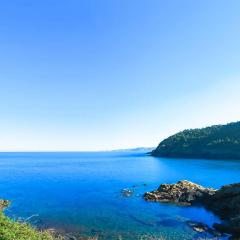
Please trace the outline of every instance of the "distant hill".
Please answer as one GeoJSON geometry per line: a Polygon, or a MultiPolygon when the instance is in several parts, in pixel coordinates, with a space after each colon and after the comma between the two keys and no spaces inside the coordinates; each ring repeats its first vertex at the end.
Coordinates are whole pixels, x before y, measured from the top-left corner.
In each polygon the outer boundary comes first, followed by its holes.
{"type": "Polygon", "coordinates": [[[154,147],[136,147],[138,148],[121,149],[111,150],[111,152],[152,152],[154,149],[154,147]]]}
{"type": "Polygon", "coordinates": [[[240,159],[240,122],[236,122],[223,125],[217,125],[209,127],[198,129],[191,129],[185,130],[174,135],[169,137],[161,142],[155,150],[153,150],[151,154],[154,156],[168,157],[179,158],[197,158],[220,159],[240,159]]]}

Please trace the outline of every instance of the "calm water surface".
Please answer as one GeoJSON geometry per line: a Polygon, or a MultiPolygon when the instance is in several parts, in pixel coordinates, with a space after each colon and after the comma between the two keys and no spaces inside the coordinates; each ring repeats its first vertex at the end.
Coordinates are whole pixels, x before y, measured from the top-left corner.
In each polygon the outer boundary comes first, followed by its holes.
{"type": "Polygon", "coordinates": [[[217,188],[224,184],[239,182],[240,170],[240,162],[231,160],[200,160],[155,158],[146,155],[142,152],[129,151],[130,152],[74,153],[0,153],[0,197],[11,200],[13,205],[5,212],[13,218],[29,219],[32,224],[42,228],[54,228],[59,231],[72,233],[81,236],[94,236],[98,235],[100,239],[138,239],[145,235],[163,236],[167,239],[194,239],[197,235],[184,223],[188,220],[204,222],[210,226],[220,220],[211,213],[200,207],[179,207],[174,205],[145,202],[142,198],[143,193],[157,188],[159,184],[164,182],[171,183],[184,179],[196,182],[203,185],[217,188]],[[129,188],[134,190],[134,195],[128,198],[123,196],[121,192],[122,188],[129,188]]]}

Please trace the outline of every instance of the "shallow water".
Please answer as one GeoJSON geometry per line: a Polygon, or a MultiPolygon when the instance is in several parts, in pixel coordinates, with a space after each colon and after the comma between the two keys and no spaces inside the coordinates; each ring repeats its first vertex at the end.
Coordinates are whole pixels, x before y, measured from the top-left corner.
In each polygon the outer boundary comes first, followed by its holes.
{"type": "Polygon", "coordinates": [[[71,233],[82,236],[99,236],[99,239],[141,239],[140,236],[148,235],[161,236],[167,239],[193,239],[197,236],[187,225],[185,221],[190,220],[204,222],[210,226],[215,222],[219,222],[218,218],[211,213],[200,207],[179,207],[174,205],[145,202],[141,197],[144,192],[156,189],[161,182],[171,183],[184,179],[196,182],[203,185],[217,188],[224,184],[239,182],[240,170],[240,162],[231,160],[177,159],[154,158],[138,151],[120,152],[78,153],[0,153],[0,197],[11,200],[12,204],[10,208],[6,210],[6,214],[17,219],[24,219],[41,228],[54,228],[59,231],[71,233]],[[120,191],[126,187],[135,191],[132,197],[124,197],[120,191]]]}

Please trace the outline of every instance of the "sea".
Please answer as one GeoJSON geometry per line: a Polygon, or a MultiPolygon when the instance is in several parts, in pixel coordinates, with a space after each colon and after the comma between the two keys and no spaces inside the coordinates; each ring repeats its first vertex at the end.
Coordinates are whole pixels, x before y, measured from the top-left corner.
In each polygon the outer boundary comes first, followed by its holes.
{"type": "MultiPolygon", "coordinates": [[[[180,180],[189,180],[207,187],[219,188],[223,185],[240,181],[240,161],[234,160],[179,159],[161,158],[149,156],[145,150],[125,150],[123,151],[97,152],[42,152],[0,153],[0,198],[11,200],[11,206],[5,210],[6,215],[15,220],[27,222],[40,229],[53,229],[57,233],[75,237],[75,239],[83,239],[91,237],[98,239],[117,240],[177,239],[212,239],[205,233],[197,233],[189,226],[188,221],[200,222],[212,227],[213,223],[222,222],[219,218],[202,207],[179,206],[172,204],[149,202],[145,201],[143,197],[144,192],[155,190],[161,183],[174,183],[180,180]]],[[[225,236],[216,239],[226,239],[225,236]]]]}

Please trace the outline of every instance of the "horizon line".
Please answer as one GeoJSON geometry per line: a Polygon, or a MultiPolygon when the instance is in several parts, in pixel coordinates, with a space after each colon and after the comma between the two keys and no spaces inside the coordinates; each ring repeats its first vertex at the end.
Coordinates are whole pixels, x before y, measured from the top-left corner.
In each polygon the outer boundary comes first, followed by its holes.
{"type": "Polygon", "coordinates": [[[10,150],[6,151],[4,150],[0,150],[0,153],[57,153],[55,152],[64,153],[71,153],[83,152],[81,153],[88,152],[104,152],[121,151],[134,150],[149,149],[153,149],[157,147],[135,147],[133,148],[119,148],[115,149],[101,150],[10,150]]]}

